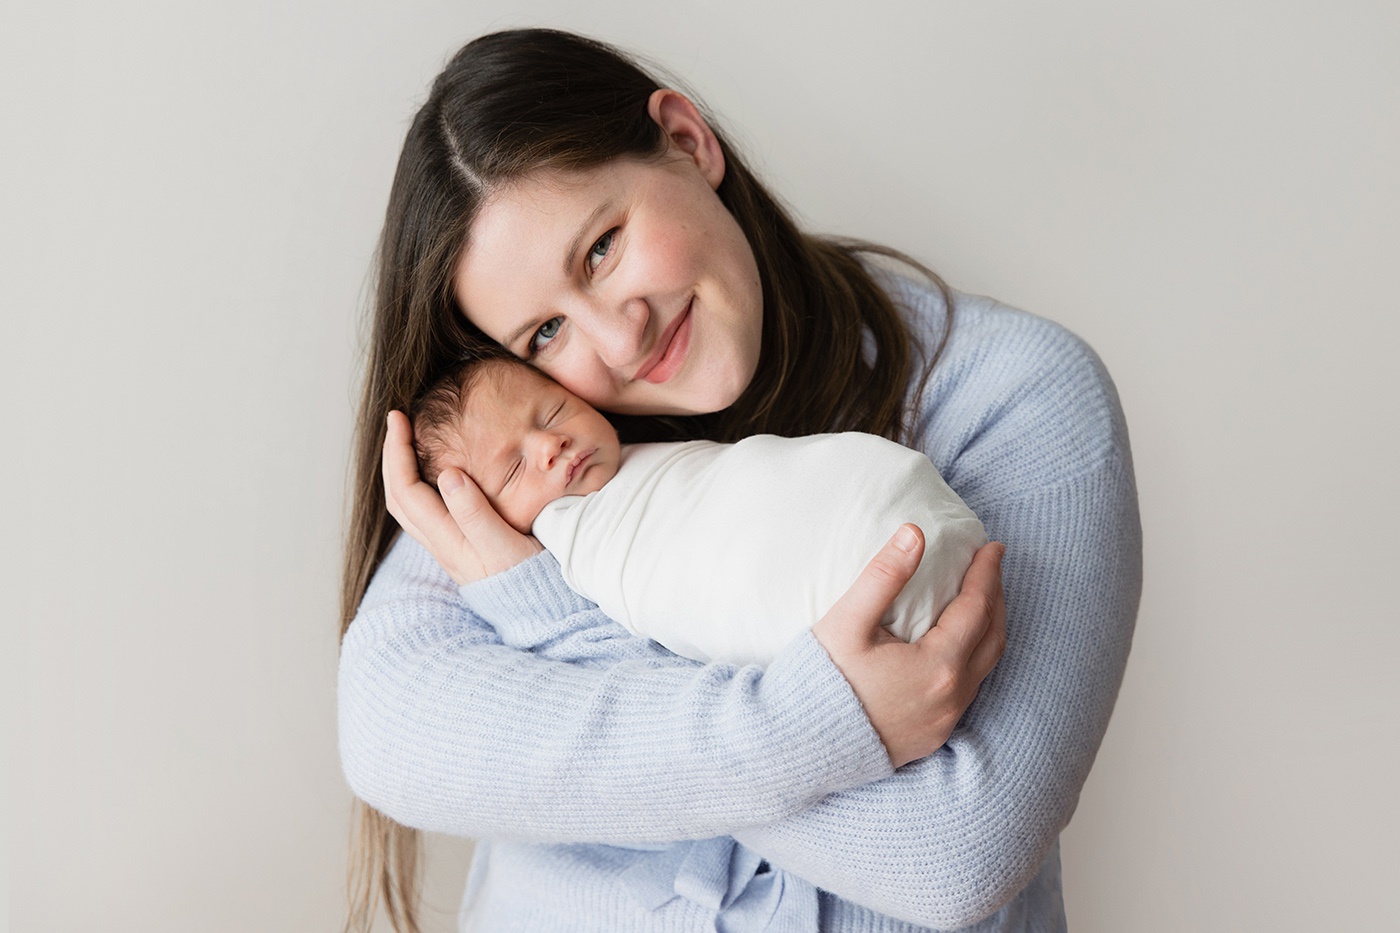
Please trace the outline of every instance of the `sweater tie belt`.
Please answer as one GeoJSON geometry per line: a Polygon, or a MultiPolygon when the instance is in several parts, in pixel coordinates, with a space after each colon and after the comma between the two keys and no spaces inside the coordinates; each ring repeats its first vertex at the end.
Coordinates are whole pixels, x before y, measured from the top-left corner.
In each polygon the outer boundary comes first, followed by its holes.
{"type": "Polygon", "coordinates": [[[817,889],[806,881],[770,865],[757,854],[728,837],[678,843],[637,859],[620,877],[635,899],[649,910],[655,910],[678,896],[714,913],[715,933],[737,933],[763,930],[772,933],[799,933],[816,929],[818,920],[817,889]]]}

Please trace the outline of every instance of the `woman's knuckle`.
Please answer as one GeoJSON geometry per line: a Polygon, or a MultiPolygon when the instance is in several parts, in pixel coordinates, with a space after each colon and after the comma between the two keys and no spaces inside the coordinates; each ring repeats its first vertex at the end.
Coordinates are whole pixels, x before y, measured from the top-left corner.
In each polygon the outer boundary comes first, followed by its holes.
{"type": "Polygon", "coordinates": [[[460,525],[464,528],[478,526],[485,520],[486,510],[482,503],[475,501],[462,501],[458,500],[454,513],[460,525]]]}
{"type": "Polygon", "coordinates": [[[957,690],[959,673],[955,667],[946,661],[941,661],[933,666],[926,683],[927,694],[935,705],[943,704],[957,690]]]}
{"type": "Polygon", "coordinates": [[[898,565],[884,557],[878,557],[869,564],[869,573],[874,580],[884,586],[901,586],[905,581],[905,574],[898,565]]]}

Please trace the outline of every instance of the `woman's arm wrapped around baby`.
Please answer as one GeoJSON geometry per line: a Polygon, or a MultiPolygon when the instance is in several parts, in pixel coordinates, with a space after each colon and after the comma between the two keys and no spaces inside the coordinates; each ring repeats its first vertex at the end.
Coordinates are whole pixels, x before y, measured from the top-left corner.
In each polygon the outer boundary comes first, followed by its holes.
{"type": "MultiPolygon", "coordinates": [[[[693,662],[629,634],[566,586],[551,555],[543,553],[460,589],[419,544],[404,535],[391,549],[343,643],[340,670],[341,757],[349,785],[363,800],[405,825],[450,834],[547,842],[659,843],[731,834],[741,827],[781,820],[839,789],[859,786],[891,774],[891,760],[908,761],[941,744],[1000,650],[980,610],[943,618],[948,635],[966,639],[965,678],[927,703],[863,703],[815,637],[799,637],[768,669],[693,662]],[[511,644],[498,630],[530,632],[535,645],[511,644]]],[[[920,549],[891,543],[828,616],[838,629],[887,605],[913,570],[920,549]]],[[[921,676],[912,657],[879,662],[878,676],[907,680],[921,676]]],[[[995,554],[978,592],[999,593],[995,554]]]]}

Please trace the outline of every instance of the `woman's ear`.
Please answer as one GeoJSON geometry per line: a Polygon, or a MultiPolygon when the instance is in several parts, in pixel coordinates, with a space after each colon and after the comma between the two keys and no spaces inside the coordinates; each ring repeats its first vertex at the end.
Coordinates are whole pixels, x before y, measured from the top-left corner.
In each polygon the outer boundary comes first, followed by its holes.
{"type": "Polygon", "coordinates": [[[648,101],[648,114],[665,132],[673,150],[685,154],[694,162],[711,188],[717,189],[725,174],[724,155],[718,139],[692,101],[678,91],[663,88],[653,92],[648,101]]]}

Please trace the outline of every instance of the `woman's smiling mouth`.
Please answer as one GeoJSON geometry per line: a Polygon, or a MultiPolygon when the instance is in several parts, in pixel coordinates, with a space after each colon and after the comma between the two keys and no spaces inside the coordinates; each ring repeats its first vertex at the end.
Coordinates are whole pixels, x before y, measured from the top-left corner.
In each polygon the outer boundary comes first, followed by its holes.
{"type": "Polygon", "coordinates": [[[642,380],[654,384],[660,384],[666,382],[678,371],[685,361],[689,343],[691,315],[693,295],[682,312],[660,337],[657,350],[653,355],[634,375],[634,380],[642,380]]]}

